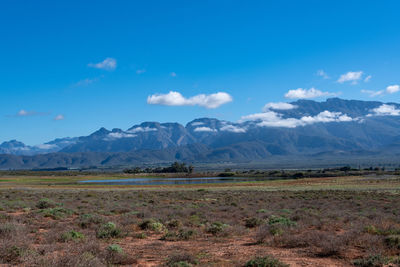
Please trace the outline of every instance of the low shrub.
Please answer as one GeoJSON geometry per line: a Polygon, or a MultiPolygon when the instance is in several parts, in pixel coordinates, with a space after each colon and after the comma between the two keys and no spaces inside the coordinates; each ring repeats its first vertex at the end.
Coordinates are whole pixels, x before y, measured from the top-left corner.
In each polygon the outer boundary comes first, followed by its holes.
{"type": "Polygon", "coordinates": [[[388,263],[388,259],[385,257],[381,255],[373,255],[366,258],[358,259],[357,259],[352,263],[356,266],[365,267],[380,267],[388,263]]]}
{"type": "Polygon", "coordinates": [[[120,254],[124,253],[122,248],[119,245],[115,244],[111,244],[113,245],[110,245],[107,247],[107,251],[111,253],[115,253],[120,254]]]}
{"type": "Polygon", "coordinates": [[[162,238],[161,236],[161,240],[171,241],[188,240],[192,239],[196,234],[196,232],[195,231],[191,229],[187,230],[182,229],[177,232],[170,232],[166,233],[162,238]]]}
{"type": "Polygon", "coordinates": [[[27,250],[28,249],[19,245],[13,245],[7,246],[7,244],[6,244],[1,247],[0,248],[0,262],[5,263],[9,263],[13,264],[20,263],[20,260],[22,256],[26,253],[27,250]]]}
{"type": "Polygon", "coordinates": [[[57,206],[57,202],[56,204],[53,200],[47,198],[44,198],[40,199],[36,205],[36,207],[40,209],[44,209],[53,208],[57,206]]]}
{"type": "Polygon", "coordinates": [[[393,248],[400,249],[400,235],[390,235],[385,238],[385,242],[388,247],[393,248]]]}
{"type": "Polygon", "coordinates": [[[189,267],[197,264],[197,260],[196,259],[193,255],[186,253],[177,253],[170,256],[169,257],[167,262],[167,266],[172,267],[189,267]]]}
{"type": "Polygon", "coordinates": [[[208,224],[207,230],[206,228],[207,233],[211,233],[213,235],[221,235],[228,226],[230,225],[219,222],[215,222],[209,225],[208,224]]]}
{"type": "Polygon", "coordinates": [[[181,227],[182,226],[182,222],[180,220],[174,219],[173,220],[167,221],[166,226],[167,224],[167,228],[172,229],[176,229],[181,227]]]}
{"type": "Polygon", "coordinates": [[[162,232],[165,230],[165,226],[161,223],[153,219],[147,219],[149,220],[144,220],[143,222],[139,224],[139,227],[143,230],[149,230],[157,232],[162,232]]]}
{"type": "Polygon", "coordinates": [[[104,220],[99,215],[87,214],[83,214],[79,216],[79,218],[78,225],[82,228],[88,228],[92,226],[93,225],[97,225],[104,222],[104,220]]]}
{"type": "Polygon", "coordinates": [[[271,256],[266,256],[264,257],[257,257],[250,260],[243,266],[248,267],[289,267],[289,265],[284,263],[283,263],[277,259],[271,256]]]}
{"type": "Polygon", "coordinates": [[[66,209],[62,207],[54,207],[56,208],[51,208],[43,209],[40,211],[43,215],[45,217],[49,217],[53,219],[59,219],[69,215],[72,215],[74,212],[72,210],[66,209]]]}
{"type": "Polygon", "coordinates": [[[269,219],[268,222],[269,225],[280,225],[289,227],[296,226],[297,224],[297,223],[289,219],[289,218],[277,216],[272,215],[269,219]]]}
{"type": "Polygon", "coordinates": [[[61,241],[64,242],[73,241],[77,241],[85,238],[84,234],[81,233],[73,230],[66,232],[61,235],[61,241]]]}
{"type": "Polygon", "coordinates": [[[263,222],[263,220],[255,217],[251,217],[253,218],[249,218],[245,219],[245,226],[248,228],[253,228],[262,224],[263,222]]]}
{"type": "Polygon", "coordinates": [[[115,238],[120,237],[122,236],[122,232],[121,229],[117,228],[116,224],[112,222],[108,222],[100,226],[100,228],[98,229],[96,234],[97,238],[105,239],[106,238],[115,238]]]}
{"type": "Polygon", "coordinates": [[[0,226],[0,238],[10,238],[16,231],[16,225],[15,225],[11,223],[1,223],[0,226]]]}
{"type": "Polygon", "coordinates": [[[106,249],[106,262],[112,265],[116,264],[117,265],[131,265],[137,263],[137,260],[129,255],[126,254],[120,246],[116,244],[111,244],[113,245],[109,245],[106,249]]]}

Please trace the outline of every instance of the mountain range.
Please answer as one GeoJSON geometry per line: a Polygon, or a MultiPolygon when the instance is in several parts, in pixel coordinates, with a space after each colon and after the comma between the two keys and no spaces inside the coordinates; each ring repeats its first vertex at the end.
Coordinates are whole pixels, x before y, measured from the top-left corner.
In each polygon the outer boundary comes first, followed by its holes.
{"type": "Polygon", "coordinates": [[[333,156],[342,158],[351,157],[380,157],[384,156],[394,157],[400,155],[400,105],[396,103],[385,103],[374,101],[345,100],[334,97],[322,102],[303,100],[290,103],[270,103],[265,106],[262,112],[244,116],[237,122],[231,122],[210,118],[200,118],[189,122],[186,126],[176,123],[145,122],[125,130],[116,128],[111,130],[102,128],[87,136],[57,139],[37,146],[28,146],[15,140],[5,142],[0,145],[0,169],[18,169],[101,166],[125,166],[169,162],[176,160],[201,163],[265,161],[280,158],[328,158],[333,156]]]}

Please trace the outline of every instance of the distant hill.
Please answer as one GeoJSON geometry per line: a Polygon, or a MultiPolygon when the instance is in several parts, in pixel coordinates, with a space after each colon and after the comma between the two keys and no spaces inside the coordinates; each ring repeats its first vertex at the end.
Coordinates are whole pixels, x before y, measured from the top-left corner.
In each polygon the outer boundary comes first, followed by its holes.
{"type": "Polygon", "coordinates": [[[236,123],[209,118],[202,118],[191,121],[186,126],[176,123],[145,122],[139,125],[135,125],[126,130],[118,129],[109,130],[102,128],[87,136],[57,139],[38,146],[28,146],[15,140],[2,143],[0,147],[0,169],[48,168],[63,167],[106,166],[137,165],[145,163],[158,163],[178,160],[194,162],[234,162],[267,161],[276,158],[331,158],[362,157],[366,158],[379,157],[393,158],[400,154],[400,105],[395,103],[384,103],[373,101],[361,101],[334,98],[321,102],[302,100],[283,105],[270,105],[263,112],[246,116],[236,123]]]}

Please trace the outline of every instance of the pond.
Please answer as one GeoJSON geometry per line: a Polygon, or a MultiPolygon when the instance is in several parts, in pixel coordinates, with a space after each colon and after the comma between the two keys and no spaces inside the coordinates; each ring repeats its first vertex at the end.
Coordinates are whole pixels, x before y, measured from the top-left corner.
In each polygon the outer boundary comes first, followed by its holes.
{"type": "Polygon", "coordinates": [[[86,184],[90,184],[113,185],[174,185],[197,184],[218,184],[225,183],[246,182],[263,181],[268,180],[268,178],[252,177],[197,177],[195,178],[143,178],[123,179],[101,180],[90,180],[80,181],[77,183],[86,184]]]}

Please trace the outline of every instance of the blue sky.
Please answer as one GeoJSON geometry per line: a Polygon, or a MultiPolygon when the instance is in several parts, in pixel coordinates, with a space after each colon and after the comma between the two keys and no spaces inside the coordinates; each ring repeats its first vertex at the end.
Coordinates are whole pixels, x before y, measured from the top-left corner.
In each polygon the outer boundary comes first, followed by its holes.
{"type": "Polygon", "coordinates": [[[126,129],[144,121],[177,122],[186,123],[195,118],[208,117],[237,121],[243,116],[261,111],[265,104],[271,102],[290,102],[302,97],[319,100],[336,95],[342,98],[399,102],[400,22],[398,18],[400,1],[146,1],[29,1],[8,0],[0,2],[0,49],[1,53],[0,76],[0,142],[15,139],[34,145],[59,137],[87,135],[101,127],[126,129]]]}

